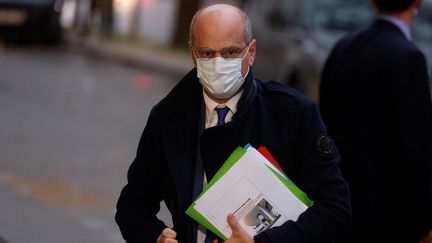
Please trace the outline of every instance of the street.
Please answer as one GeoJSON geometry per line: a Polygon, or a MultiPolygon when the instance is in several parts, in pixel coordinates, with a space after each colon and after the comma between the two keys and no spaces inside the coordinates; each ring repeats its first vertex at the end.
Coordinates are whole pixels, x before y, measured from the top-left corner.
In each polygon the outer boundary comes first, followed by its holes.
{"type": "MultiPolygon", "coordinates": [[[[140,136],[152,106],[165,95],[176,84],[177,80],[159,73],[145,72],[106,58],[92,58],[84,52],[64,47],[53,48],[47,47],[22,46],[4,49],[0,49],[0,203],[0,242],[17,243],[81,243],[124,242],[114,220],[115,204],[121,189],[125,185],[127,169],[134,158],[140,136]]],[[[160,215],[170,225],[169,215],[164,207],[160,215]]]]}

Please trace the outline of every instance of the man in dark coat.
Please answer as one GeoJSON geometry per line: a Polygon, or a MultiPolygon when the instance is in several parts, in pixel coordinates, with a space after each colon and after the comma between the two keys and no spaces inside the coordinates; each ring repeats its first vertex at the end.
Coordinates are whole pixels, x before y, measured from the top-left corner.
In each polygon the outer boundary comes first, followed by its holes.
{"type": "Polygon", "coordinates": [[[230,5],[218,4],[203,9],[196,14],[192,22],[190,48],[195,68],[186,75],[167,96],[153,108],[139,143],[137,155],[128,171],[128,183],[122,191],[118,201],[116,218],[126,242],[161,242],[201,243],[211,235],[186,215],[185,211],[202,189],[203,182],[212,178],[236,147],[250,144],[255,147],[266,146],[292,181],[307,194],[314,204],[298,217],[297,221],[287,221],[283,225],[266,230],[253,238],[247,235],[231,214],[227,219],[233,233],[226,242],[255,242],[260,243],[275,242],[331,242],[349,227],[351,216],[348,186],[341,175],[338,164],[340,157],[333,142],[326,134],[326,130],[315,104],[294,90],[275,82],[264,83],[255,79],[250,69],[255,58],[256,42],[253,38],[248,17],[239,9],[230,5]],[[163,199],[172,215],[174,227],[170,229],[155,216],[163,199]],[[228,111],[224,118],[213,109],[228,111]]]}
{"type": "Polygon", "coordinates": [[[373,0],[379,16],[369,28],[347,35],[338,42],[329,56],[322,73],[322,81],[320,91],[320,105],[321,113],[331,135],[338,146],[342,157],[342,172],[350,187],[352,199],[353,223],[351,239],[346,242],[419,242],[432,228],[431,166],[432,162],[432,106],[428,83],[428,73],[425,57],[411,40],[409,28],[412,18],[420,5],[421,0],[373,0]]]}

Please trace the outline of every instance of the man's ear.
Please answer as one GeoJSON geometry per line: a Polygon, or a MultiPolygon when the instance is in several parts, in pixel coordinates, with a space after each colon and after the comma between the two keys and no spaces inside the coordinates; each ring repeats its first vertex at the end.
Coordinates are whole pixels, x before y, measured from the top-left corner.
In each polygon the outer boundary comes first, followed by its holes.
{"type": "Polygon", "coordinates": [[[193,47],[193,45],[191,41],[189,41],[188,44],[189,49],[191,57],[192,57],[192,61],[195,68],[196,66],[196,58],[194,54],[193,47]]]}

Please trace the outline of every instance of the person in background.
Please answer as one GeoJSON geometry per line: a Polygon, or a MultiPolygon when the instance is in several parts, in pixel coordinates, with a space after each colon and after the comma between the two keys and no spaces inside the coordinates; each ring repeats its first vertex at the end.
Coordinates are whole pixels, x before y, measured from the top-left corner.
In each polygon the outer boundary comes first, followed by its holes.
{"type": "Polygon", "coordinates": [[[353,221],[352,230],[345,242],[421,242],[432,243],[432,175],[432,105],[429,90],[427,65],[424,54],[416,47],[411,38],[410,28],[413,18],[421,4],[421,0],[372,0],[379,16],[370,27],[347,35],[337,43],[328,58],[322,72],[319,103],[323,119],[340,151],[342,159],[341,166],[342,172],[349,185],[352,198],[353,221]]]}
{"type": "Polygon", "coordinates": [[[236,7],[224,4],[215,4],[207,7],[197,12],[191,23],[189,45],[194,68],[152,109],[139,143],[137,154],[128,171],[128,183],[123,189],[117,203],[116,220],[126,242],[190,243],[221,242],[185,214],[187,208],[202,190],[204,184],[212,178],[233,151],[239,146],[250,144],[255,147],[266,146],[292,181],[307,194],[315,203],[298,217],[297,221],[287,221],[280,226],[271,228],[251,237],[242,229],[231,213],[226,218],[233,233],[225,243],[316,242],[332,242],[350,226],[351,212],[348,186],[341,175],[339,167],[339,155],[335,146],[327,134],[316,105],[304,96],[282,84],[275,82],[262,82],[254,78],[252,68],[256,54],[256,41],[253,37],[249,19],[243,11],[236,7]],[[156,217],[162,199],[171,212],[174,226],[172,230],[156,217]]]}

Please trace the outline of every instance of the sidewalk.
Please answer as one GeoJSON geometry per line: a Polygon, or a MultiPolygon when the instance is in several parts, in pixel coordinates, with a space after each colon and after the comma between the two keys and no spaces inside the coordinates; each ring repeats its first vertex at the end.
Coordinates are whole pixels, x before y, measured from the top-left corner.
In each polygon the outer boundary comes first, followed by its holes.
{"type": "Polygon", "coordinates": [[[67,37],[66,42],[74,48],[78,48],[94,56],[117,61],[135,67],[153,71],[160,72],[178,79],[182,78],[193,66],[190,56],[186,51],[174,50],[168,47],[167,48],[159,47],[153,47],[149,45],[129,42],[125,40],[108,40],[95,37],[90,37],[83,39],[78,38],[77,36],[72,35],[67,37]]]}

